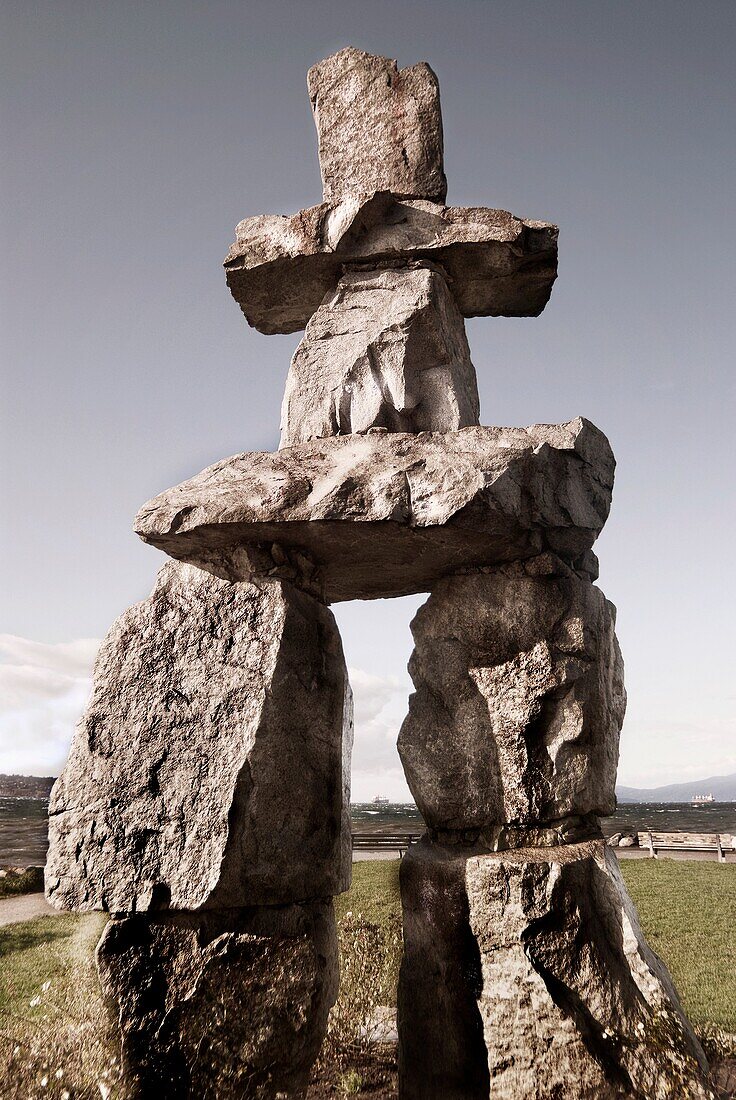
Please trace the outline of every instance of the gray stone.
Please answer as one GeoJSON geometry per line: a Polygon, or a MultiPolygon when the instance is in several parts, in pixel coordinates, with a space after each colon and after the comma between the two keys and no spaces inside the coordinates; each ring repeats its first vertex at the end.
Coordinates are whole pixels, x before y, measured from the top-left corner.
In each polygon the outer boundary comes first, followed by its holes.
{"type": "Polygon", "coordinates": [[[327,294],[333,292],[347,265],[362,264],[372,269],[424,259],[442,266],[462,316],[536,316],[546,307],[557,272],[557,227],[547,222],[520,219],[506,211],[479,207],[448,208],[426,200],[398,200],[385,190],[370,195],[349,195],[336,204],[324,203],[291,215],[261,215],[243,220],[236,228],[236,239],[224,261],[228,286],[251,326],[266,334],[294,332],[304,328],[327,294]]]}
{"type": "Polygon", "coordinates": [[[476,378],[461,317],[441,273],[425,264],[409,268],[348,272],[310,320],[304,337],[292,359],[282,409],[282,447],[316,438],[360,432],[373,427],[384,427],[393,432],[450,431],[480,422],[476,378]]]}
{"type": "Polygon", "coordinates": [[[348,47],[313,66],[308,72],[307,84],[318,134],[320,163],[325,200],[332,201],[350,192],[391,191],[398,195],[444,201],[447,188],[443,167],[442,127],[438,80],[426,62],[398,70],[396,61],[348,47]]]}
{"type": "Polygon", "coordinates": [[[561,425],[536,425],[526,429],[469,427],[456,432],[412,435],[373,430],[367,434],[317,440],[281,450],[239,455],[219,463],[145,504],[134,523],[140,537],[180,560],[186,560],[233,579],[282,568],[288,554],[299,554],[314,572],[309,583],[330,602],[358,598],[381,598],[428,590],[441,577],[452,572],[536,555],[548,549],[573,563],[580,559],[589,567],[588,552],[608,516],[615,464],[606,437],[588,421],[580,419],[561,425]]]}
{"type": "Polygon", "coordinates": [[[408,666],[415,688],[397,743],[410,789],[427,825],[432,829],[483,830],[507,823],[524,825],[551,823],[563,818],[611,814],[616,808],[615,787],[619,739],[625,708],[623,665],[614,631],[616,611],[601,592],[550,554],[490,571],[441,579],[411,624],[415,647],[408,666]]]}
{"type": "Polygon", "coordinates": [[[337,940],[331,902],[269,909],[210,911],[198,914],[139,915],[109,921],[97,950],[97,961],[103,992],[121,1029],[123,1063],[129,1094],[140,1100],[185,1100],[236,1100],[302,1096],[326,1030],[328,1012],[336,997],[338,984],[337,940]]]}
{"type": "Polygon", "coordinates": [[[169,563],[161,569],[152,595],[120,616],[100,648],[89,706],[75,733],[69,760],[51,795],[46,893],[57,908],[119,912],[286,903],[335,894],[347,888],[350,878],[349,767],[352,738],[352,701],[339,635],[332,614],[318,601],[281,581],[229,583],[196,568],[169,563]]]}
{"type": "Polygon", "coordinates": [[[706,1082],[707,1061],[685,1018],[666,967],[647,946],[613,854],[603,841],[497,854],[433,846],[425,839],[410,849],[401,866],[405,953],[400,973],[398,1011],[400,1095],[405,1100],[553,1100],[566,1095],[577,1100],[704,1100],[713,1096],[706,1082]]]}

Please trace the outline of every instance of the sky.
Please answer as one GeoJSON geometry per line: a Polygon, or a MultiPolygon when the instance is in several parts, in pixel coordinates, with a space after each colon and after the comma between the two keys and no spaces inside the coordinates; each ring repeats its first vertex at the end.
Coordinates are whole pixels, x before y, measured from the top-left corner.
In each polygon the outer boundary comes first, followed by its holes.
{"type": "MultiPolygon", "coordinates": [[[[221,265],[239,219],[259,213],[296,211],[322,199],[316,140],[305,83],[307,67],[347,44],[394,57],[403,65],[429,60],[441,83],[449,204],[499,207],[560,225],[559,279],[540,319],[470,319],[467,326],[485,424],[522,425],[586,416],[607,433],[619,461],[612,513],[596,547],[601,563],[600,585],[616,605],[630,701],[621,740],[620,782],[646,787],[736,771],[734,543],[734,181],[736,4],[671,0],[444,0],[248,0],[142,4],[131,0],[5,0],[0,18],[0,189],[1,507],[0,772],[57,774],[85,699],[96,644],[119,613],[148,594],[163,557],[132,534],[132,518],[142,502],[227,454],[277,447],[280,404],[288,365],[300,335],[264,337],[249,328],[227,290],[221,265]]],[[[409,691],[410,619],[425,597],[335,606],[357,700],[353,798],[408,797],[394,745],[409,691]]]]}

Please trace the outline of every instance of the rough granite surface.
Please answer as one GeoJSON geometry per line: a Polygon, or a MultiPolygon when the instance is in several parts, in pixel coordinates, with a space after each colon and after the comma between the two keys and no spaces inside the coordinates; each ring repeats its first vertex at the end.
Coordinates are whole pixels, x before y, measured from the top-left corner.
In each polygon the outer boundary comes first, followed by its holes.
{"type": "Polygon", "coordinates": [[[348,192],[388,190],[400,195],[444,201],[447,185],[443,169],[442,126],[438,80],[426,61],[399,71],[396,61],[348,47],[314,65],[308,72],[307,84],[318,135],[320,165],[326,201],[331,201],[348,192]]]}
{"type": "Polygon", "coordinates": [[[294,332],[304,328],[327,294],[333,291],[348,265],[361,264],[371,269],[426,259],[442,267],[462,316],[537,316],[547,304],[557,272],[557,226],[546,222],[519,218],[503,210],[475,207],[451,208],[425,200],[397,199],[390,192],[380,191],[370,194],[351,194],[334,204],[324,203],[291,215],[260,215],[243,220],[236,228],[236,239],[224,261],[228,286],[251,326],[266,334],[294,332]]]}
{"type": "MultiPolygon", "coordinates": [[[[145,540],[175,557],[237,580],[272,568],[276,576],[289,554],[298,554],[312,571],[310,583],[329,602],[361,598],[381,598],[429,590],[438,579],[451,572],[530,557],[549,550],[588,571],[596,569],[590,549],[609,515],[615,463],[606,437],[588,421],[579,418],[565,424],[512,428],[469,427],[456,432],[412,435],[373,430],[366,434],[321,439],[273,452],[246,453],[223,461],[145,504],[136,518],[135,530],[145,540]]],[[[289,566],[287,576],[294,578],[297,571],[289,566]]]]}
{"type": "Polygon", "coordinates": [[[46,890],[48,900],[58,908],[130,913],[169,908],[182,910],[291,902],[332,895],[348,888],[350,878],[349,773],[352,738],[352,701],[339,634],[331,612],[311,597],[279,580],[230,583],[201,570],[169,562],[160,571],[152,596],[125,612],[112,627],[98,652],[91,698],[74,736],[69,760],[51,795],[46,890]]]}
{"type": "Polygon", "coordinates": [[[244,1100],[273,1100],[277,1097],[301,1097],[326,1030],[328,1012],[336,997],[338,985],[338,953],[333,907],[330,902],[270,909],[211,911],[198,914],[139,915],[109,921],[97,950],[97,964],[104,995],[120,1027],[123,1062],[130,1094],[142,1100],[244,1100]]]}
{"type": "Polygon", "coordinates": [[[471,361],[463,320],[440,272],[428,265],[415,265],[409,268],[351,272],[342,277],[334,293],[329,294],[307,325],[306,332],[292,359],[282,407],[281,447],[315,438],[349,434],[383,426],[393,432],[452,431],[479,422],[479,403],[475,370],[471,361]]]}
{"type": "Polygon", "coordinates": [[[498,854],[432,845],[425,839],[410,849],[401,866],[405,952],[400,975],[398,1008],[400,1092],[403,1100],[553,1100],[566,1096],[579,1100],[698,1100],[713,1096],[703,1077],[708,1067],[699,1044],[685,1018],[667,970],[645,942],[615,858],[603,841],[498,854]]]}
{"type": "Polygon", "coordinates": [[[502,824],[543,825],[565,818],[612,814],[616,808],[615,787],[620,732],[625,712],[623,665],[615,634],[615,609],[597,588],[579,577],[551,554],[487,571],[442,579],[411,624],[415,645],[408,667],[416,689],[399,734],[398,747],[407,780],[420,812],[430,829],[483,830],[502,824]]]}

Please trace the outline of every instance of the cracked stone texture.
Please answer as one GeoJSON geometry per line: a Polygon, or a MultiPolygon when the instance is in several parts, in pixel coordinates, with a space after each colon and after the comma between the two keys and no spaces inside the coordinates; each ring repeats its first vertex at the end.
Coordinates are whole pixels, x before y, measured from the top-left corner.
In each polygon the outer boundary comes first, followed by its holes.
{"type": "Polygon", "coordinates": [[[506,211],[479,207],[450,208],[425,200],[400,200],[384,190],[370,194],[351,194],[335,204],[324,203],[291,215],[260,215],[243,220],[236,228],[236,239],[224,261],[228,286],[251,326],[266,334],[294,332],[304,328],[327,294],[333,292],[347,265],[361,264],[370,269],[426,259],[442,267],[462,316],[537,316],[547,304],[557,272],[557,226],[546,222],[518,218],[506,211]]]}
{"type": "Polygon", "coordinates": [[[566,424],[511,428],[468,427],[456,432],[412,435],[373,430],[366,434],[322,439],[271,452],[246,453],[223,461],[145,504],[134,521],[138,535],[177,559],[192,562],[233,580],[261,572],[274,548],[280,557],[298,551],[314,568],[310,583],[329,601],[388,597],[429,590],[440,577],[459,570],[535,556],[548,549],[590,573],[595,573],[595,556],[589,552],[609,513],[615,463],[606,437],[588,421],[579,418],[566,424]]]}
{"type": "Polygon", "coordinates": [[[291,362],[282,409],[282,447],[314,438],[349,434],[383,426],[392,432],[451,431],[479,422],[479,403],[475,370],[471,361],[463,322],[441,272],[418,264],[412,268],[348,272],[310,320],[305,335],[291,362]]]}
{"type": "Polygon", "coordinates": [[[441,579],[411,624],[415,645],[408,667],[416,690],[410,697],[409,712],[399,732],[398,747],[410,789],[430,829],[485,830],[501,824],[544,824],[564,818],[612,814],[616,808],[615,787],[619,741],[626,703],[621,655],[615,636],[615,609],[601,592],[550,554],[485,572],[441,579]]]}
{"type": "Polygon", "coordinates": [[[307,85],[318,135],[319,156],[325,201],[333,201],[350,192],[391,191],[398,195],[444,201],[447,187],[443,166],[443,140],[438,79],[426,61],[398,71],[397,61],[348,47],[318,63],[308,70],[307,85]]]}
{"type": "Polygon", "coordinates": [[[182,910],[291,902],[345,891],[350,881],[349,769],[352,738],[352,699],[339,635],[332,613],[315,599],[281,581],[229,583],[195,568],[169,562],[160,571],[151,597],[125,612],[112,627],[98,653],[90,702],[74,736],[68,762],[51,795],[46,890],[48,900],[58,908],[127,913],[169,908],[182,910]]]}
{"type": "Polygon", "coordinates": [[[109,921],[96,952],[103,993],[120,1027],[126,1083],[135,1100],[185,1100],[239,1100],[249,1098],[301,1097],[326,1031],[328,1013],[339,988],[337,939],[331,903],[270,909],[210,911],[198,914],[139,915],[109,921]]]}
{"type": "Polygon", "coordinates": [[[553,1100],[566,1096],[579,1100],[702,1100],[713,1095],[706,1082],[706,1059],[685,1017],[665,966],[646,944],[615,858],[603,841],[543,850],[528,849],[496,854],[431,845],[426,838],[411,848],[400,865],[405,951],[400,974],[398,1008],[400,1094],[403,1100],[553,1100]]]}

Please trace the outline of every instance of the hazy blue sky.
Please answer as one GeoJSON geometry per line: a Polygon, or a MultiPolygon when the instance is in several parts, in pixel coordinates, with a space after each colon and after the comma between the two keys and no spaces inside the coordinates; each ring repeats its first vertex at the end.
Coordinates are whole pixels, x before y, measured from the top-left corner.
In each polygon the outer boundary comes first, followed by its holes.
{"type": "MultiPolygon", "coordinates": [[[[1,19],[2,153],[2,569],[0,770],[56,771],[85,694],[94,642],[126,606],[148,594],[162,557],[131,534],[131,519],[143,501],[226,454],[277,446],[280,402],[288,364],[299,337],[264,337],[249,329],[226,289],[221,264],[240,218],[262,212],[290,212],[321,200],[321,185],[305,77],[308,66],[346,44],[393,56],[403,65],[428,59],[441,80],[449,203],[497,206],[560,224],[560,274],[548,308],[538,320],[474,320],[467,324],[486,423],[522,425],[586,415],[607,432],[619,460],[613,511],[598,545],[602,587],[617,605],[629,694],[620,781],[641,786],[736,770],[734,646],[734,213],[736,4],[729,2],[593,0],[390,0],[134,3],[127,0],[4,0],[1,19]]],[[[409,620],[419,598],[336,608],[359,698],[354,794],[405,791],[393,743],[406,703],[409,620]]]]}

